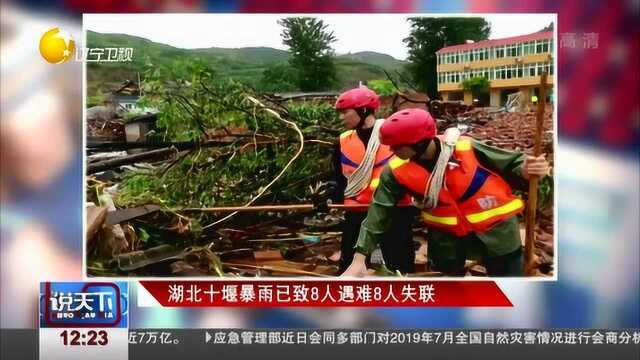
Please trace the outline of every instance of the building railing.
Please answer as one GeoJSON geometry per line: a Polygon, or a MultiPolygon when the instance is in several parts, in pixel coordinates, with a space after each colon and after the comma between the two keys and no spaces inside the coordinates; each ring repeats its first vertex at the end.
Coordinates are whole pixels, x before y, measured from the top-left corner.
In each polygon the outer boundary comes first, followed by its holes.
{"type": "Polygon", "coordinates": [[[531,77],[540,76],[544,71],[553,76],[554,70],[553,62],[549,61],[550,62],[522,63],[477,69],[470,69],[463,71],[439,72],[437,75],[437,84],[457,84],[474,77],[486,77],[489,81],[494,80],[531,77]]]}
{"type": "Polygon", "coordinates": [[[519,57],[527,55],[549,53],[553,54],[553,38],[548,39],[534,40],[530,41],[491,47],[468,50],[442,53],[437,55],[437,64],[440,65],[448,64],[469,63],[480,61],[513,57],[519,57]]]}

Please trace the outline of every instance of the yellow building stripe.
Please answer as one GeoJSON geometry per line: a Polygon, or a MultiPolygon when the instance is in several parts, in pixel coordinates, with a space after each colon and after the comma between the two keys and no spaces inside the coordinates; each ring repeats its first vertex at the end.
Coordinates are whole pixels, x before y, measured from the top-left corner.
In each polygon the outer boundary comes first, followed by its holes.
{"type": "Polygon", "coordinates": [[[519,199],[515,199],[508,203],[499,207],[481,212],[467,215],[466,217],[469,222],[473,224],[481,222],[496,216],[507,214],[520,208],[524,206],[523,200],[519,199]]]}
{"type": "Polygon", "coordinates": [[[389,161],[389,165],[391,169],[395,169],[409,162],[409,159],[404,160],[395,156],[389,161]]]}
{"type": "Polygon", "coordinates": [[[423,220],[441,224],[448,225],[457,225],[457,217],[440,217],[432,215],[424,211],[421,214],[423,220]]]}
{"type": "Polygon", "coordinates": [[[471,141],[467,140],[461,140],[456,143],[456,150],[459,151],[466,151],[471,150],[471,141]]]}
{"type": "Polygon", "coordinates": [[[340,138],[344,138],[352,134],[355,130],[349,130],[347,131],[346,131],[340,134],[340,138]]]}

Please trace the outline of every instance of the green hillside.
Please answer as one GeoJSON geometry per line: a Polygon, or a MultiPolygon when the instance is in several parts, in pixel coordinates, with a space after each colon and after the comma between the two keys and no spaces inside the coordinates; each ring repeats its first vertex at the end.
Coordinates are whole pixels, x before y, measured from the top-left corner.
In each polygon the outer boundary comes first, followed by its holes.
{"type": "Polygon", "coordinates": [[[393,57],[389,55],[370,51],[362,51],[364,52],[359,52],[348,54],[338,56],[338,59],[349,59],[355,61],[378,66],[384,68],[388,70],[400,70],[406,63],[393,57]]]}
{"type": "MultiPolygon", "coordinates": [[[[251,85],[257,87],[263,71],[270,66],[279,63],[286,63],[288,56],[287,51],[266,47],[250,47],[233,49],[227,48],[183,49],[170,46],[134,36],[122,34],[105,34],[87,31],[87,47],[92,48],[125,47],[134,49],[133,61],[125,63],[99,63],[93,62],[87,63],[87,92],[89,96],[95,95],[99,92],[106,93],[127,79],[137,80],[138,73],[142,71],[146,60],[158,65],[169,64],[178,58],[191,57],[197,57],[207,62],[220,74],[251,85]]],[[[385,78],[383,69],[393,71],[401,68],[405,63],[385,54],[366,51],[350,54],[340,55],[335,58],[338,82],[335,87],[336,91],[355,86],[360,81],[385,78]]]]}

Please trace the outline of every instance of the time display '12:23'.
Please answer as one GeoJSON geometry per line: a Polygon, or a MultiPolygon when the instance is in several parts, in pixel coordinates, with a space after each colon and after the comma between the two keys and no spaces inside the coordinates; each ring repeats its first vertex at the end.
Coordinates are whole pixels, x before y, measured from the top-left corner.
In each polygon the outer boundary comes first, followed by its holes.
{"type": "Polygon", "coordinates": [[[104,330],[90,330],[85,333],[77,330],[64,330],[60,335],[62,341],[65,346],[83,346],[87,345],[90,346],[104,346],[108,344],[108,333],[104,330]]]}

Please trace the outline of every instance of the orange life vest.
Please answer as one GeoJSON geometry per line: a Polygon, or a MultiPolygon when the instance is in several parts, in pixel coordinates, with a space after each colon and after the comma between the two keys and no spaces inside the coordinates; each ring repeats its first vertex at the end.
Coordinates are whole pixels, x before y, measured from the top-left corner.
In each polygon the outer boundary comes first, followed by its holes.
{"type": "MultiPolygon", "coordinates": [[[[356,130],[349,130],[340,135],[340,153],[342,172],[344,176],[348,178],[358,167],[364,158],[366,150],[365,146],[357,134],[356,130]]],[[[372,173],[371,179],[368,186],[356,196],[351,198],[345,198],[344,204],[363,204],[367,205],[371,203],[375,190],[379,184],[379,179],[384,167],[393,156],[393,153],[388,146],[380,144],[376,156],[372,173]]],[[[410,204],[410,197],[407,197],[401,201],[401,204],[410,204]]],[[[367,211],[366,207],[355,209],[351,211],[367,211]]]]}
{"type": "MultiPolygon", "coordinates": [[[[497,223],[522,211],[524,207],[523,201],[514,195],[509,185],[498,175],[486,169],[478,162],[472,147],[471,138],[465,137],[460,137],[456,144],[452,159],[458,161],[456,165],[449,164],[446,169],[444,183],[439,195],[437,206],[433,209],[424,209],[421,214],[422,221],[428,226],[444,230],[458,236],[463,236],[471,232],[485,232],[497,223]]],[[[430,172],[415,162],[394,157],[388,163],[397,181],[411,192],[414,196],[423,197],[430,172]]]]}

